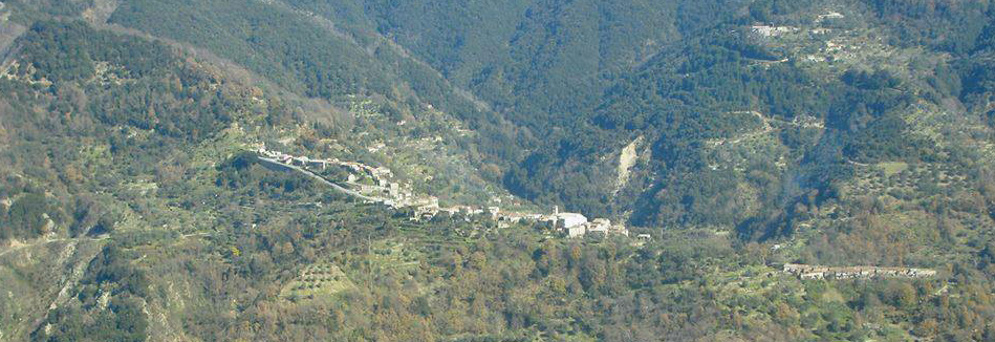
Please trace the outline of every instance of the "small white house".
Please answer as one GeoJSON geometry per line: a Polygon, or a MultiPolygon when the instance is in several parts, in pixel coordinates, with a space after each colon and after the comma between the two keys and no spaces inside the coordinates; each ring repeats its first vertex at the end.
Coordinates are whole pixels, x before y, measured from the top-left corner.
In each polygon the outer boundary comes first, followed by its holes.
{"type": "Polygon", "coordinates": [[[592,221],[589,225],[588,231],[591,233],[601,233],[607,236],[611,227],[612,229],[610,220],[603,218],[599,218],[592,221]]]}

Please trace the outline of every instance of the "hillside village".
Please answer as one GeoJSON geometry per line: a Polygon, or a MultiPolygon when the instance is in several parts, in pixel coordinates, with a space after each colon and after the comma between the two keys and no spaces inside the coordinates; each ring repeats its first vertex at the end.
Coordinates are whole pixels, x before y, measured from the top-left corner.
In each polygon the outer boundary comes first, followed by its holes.
{"type": "Polygon", "coordinates": [[[931,269],[890,267],[862,266],[834,267],[788,263],[783,265],[782,272],[798,276],[801,279],[862,279],[885,278],[928,278],[936,276],[937,272],[931,269]]]}
{"type": "MultiPolygon", "coordinates": [[[[440,206],[439,199],[435,196],[415,193],[411,185],[393,179],[394,175],[390,169],[383,167],[374,167],[359,162],[345,161],[336,158],[326,159],[292,155],[279,151],[270,150],[261,144],[255,151],[260,161],[288,169],[304,173],[323,182],[344,193],[370,203],[379,203],[397,210],[408,209],[412,221],[428,221],[440,215],[448,216],[463,215],[467,221],[477,217],[488,217],[498,222],[498,228],[507,228],[513,224],[530,222],[546,224],[566,237],[577,238],[592,234],[600,236],[618,235],[629,236],[629,231],[623,223],[613,223],[608,218],[597,218],[590,220],[584,215],[579,213],[561,212],[556,206],[551,214],[503,210],[499,206],[479,207],[467,205],[440,206]],[[349,174],[344,181],[331,179],[320,173],[330,168],[340,168],[349,174]]],[[[641,234],[642,240],[649,237],[641,234]]]]}

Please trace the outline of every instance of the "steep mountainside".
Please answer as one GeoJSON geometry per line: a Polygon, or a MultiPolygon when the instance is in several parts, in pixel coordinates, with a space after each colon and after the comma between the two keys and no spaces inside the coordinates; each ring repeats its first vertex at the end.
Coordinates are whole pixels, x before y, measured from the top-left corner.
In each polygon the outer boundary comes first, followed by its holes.
{"type": "Polygon", "coordinates": [[[995,9],[988,1],[850,0],[465,1],[215,0],[13,0],[0,3],[0,293],[0,341],[150,340],[157,341],[267,340],[403,341],[910,340],[995,340],[995,93],[995,9]],[[557,227],[528,218],[555,207],[627,225],[631,233],[568,239],[557,227]],[[330,181],[393,194],[385,206],[328,185],[330,181]],[[257,158],[267,154],[300,156],[302,172],[257,158]],[[393,205],[431,195],[451,211],[393,205]]]}
{"type": "Polygon", "coordinates": [[[923,161],[961,153],[943,150],[977,151],[972,142],[985,133],[984,105],[976,105],[970,87],[981,72],[965,63],[985,63],[977,51],[985,49],[989,8],[986,2],[945,3],[889,1],[809,1],[703,2],[660,1],[620,5],[602,1],[527,1],[492,7],[475,3],[397,3],[370,1],[361,6],[325,1],[291,1],[286,4],[345,26],[353,35],[388,37],[434,68],[455,85],[470,91],[518,128],[518,133],[495,135],[514,138],[521,151],[503,153],[499,159],[515,164],[502,168],[501,181],[515,193],[544,204],[559,204],[587,213],[610,214],[638,225],[715,225],[729,227],[791,209],[809,191],[827,193],[854,171],[851,162],[923,161]],[[635,180],[622,191],[615,191],[620,150],[642,135],[646,140],[635,180]],[[947,128],[973,127],[979,131],[951,145],[919,132],[939,114],[958,119],[947,128]],[[757,146],[742,137],[774,137],[773,144],[757,146]],[[727,140],[736,144],[718,146],[710,146],[727,140]]]}

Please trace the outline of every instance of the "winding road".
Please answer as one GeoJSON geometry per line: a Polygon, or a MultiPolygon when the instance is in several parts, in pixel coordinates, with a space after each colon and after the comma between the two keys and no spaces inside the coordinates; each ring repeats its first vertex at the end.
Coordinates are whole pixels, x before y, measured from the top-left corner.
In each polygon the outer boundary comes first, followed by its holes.
{"type": "Polygon", "coordinates": [[[341,186],[315,173],[300,167],[293,165],[284,164],[275,159],[259,156],[258,160],[280,167],[292,169],[304,174],[343,193],[363,200],[377,202],[383,202],[383,199],[370,197],[353,190],[341,186]]]}

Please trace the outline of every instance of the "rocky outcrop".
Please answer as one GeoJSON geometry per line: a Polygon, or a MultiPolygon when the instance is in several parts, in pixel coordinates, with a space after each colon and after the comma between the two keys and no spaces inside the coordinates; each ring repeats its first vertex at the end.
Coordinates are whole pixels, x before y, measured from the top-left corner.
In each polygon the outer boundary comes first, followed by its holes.
{"type": "Polygon", "coordinates": [[[614,193],[617,194],[621,189],[625,187],[628,182],[631,173],[631,169],[636,163],[638,155],[637,148],[644,138],[641,136],[633,141],[622,150],[619,157],[618,176],[614,193]]]}

